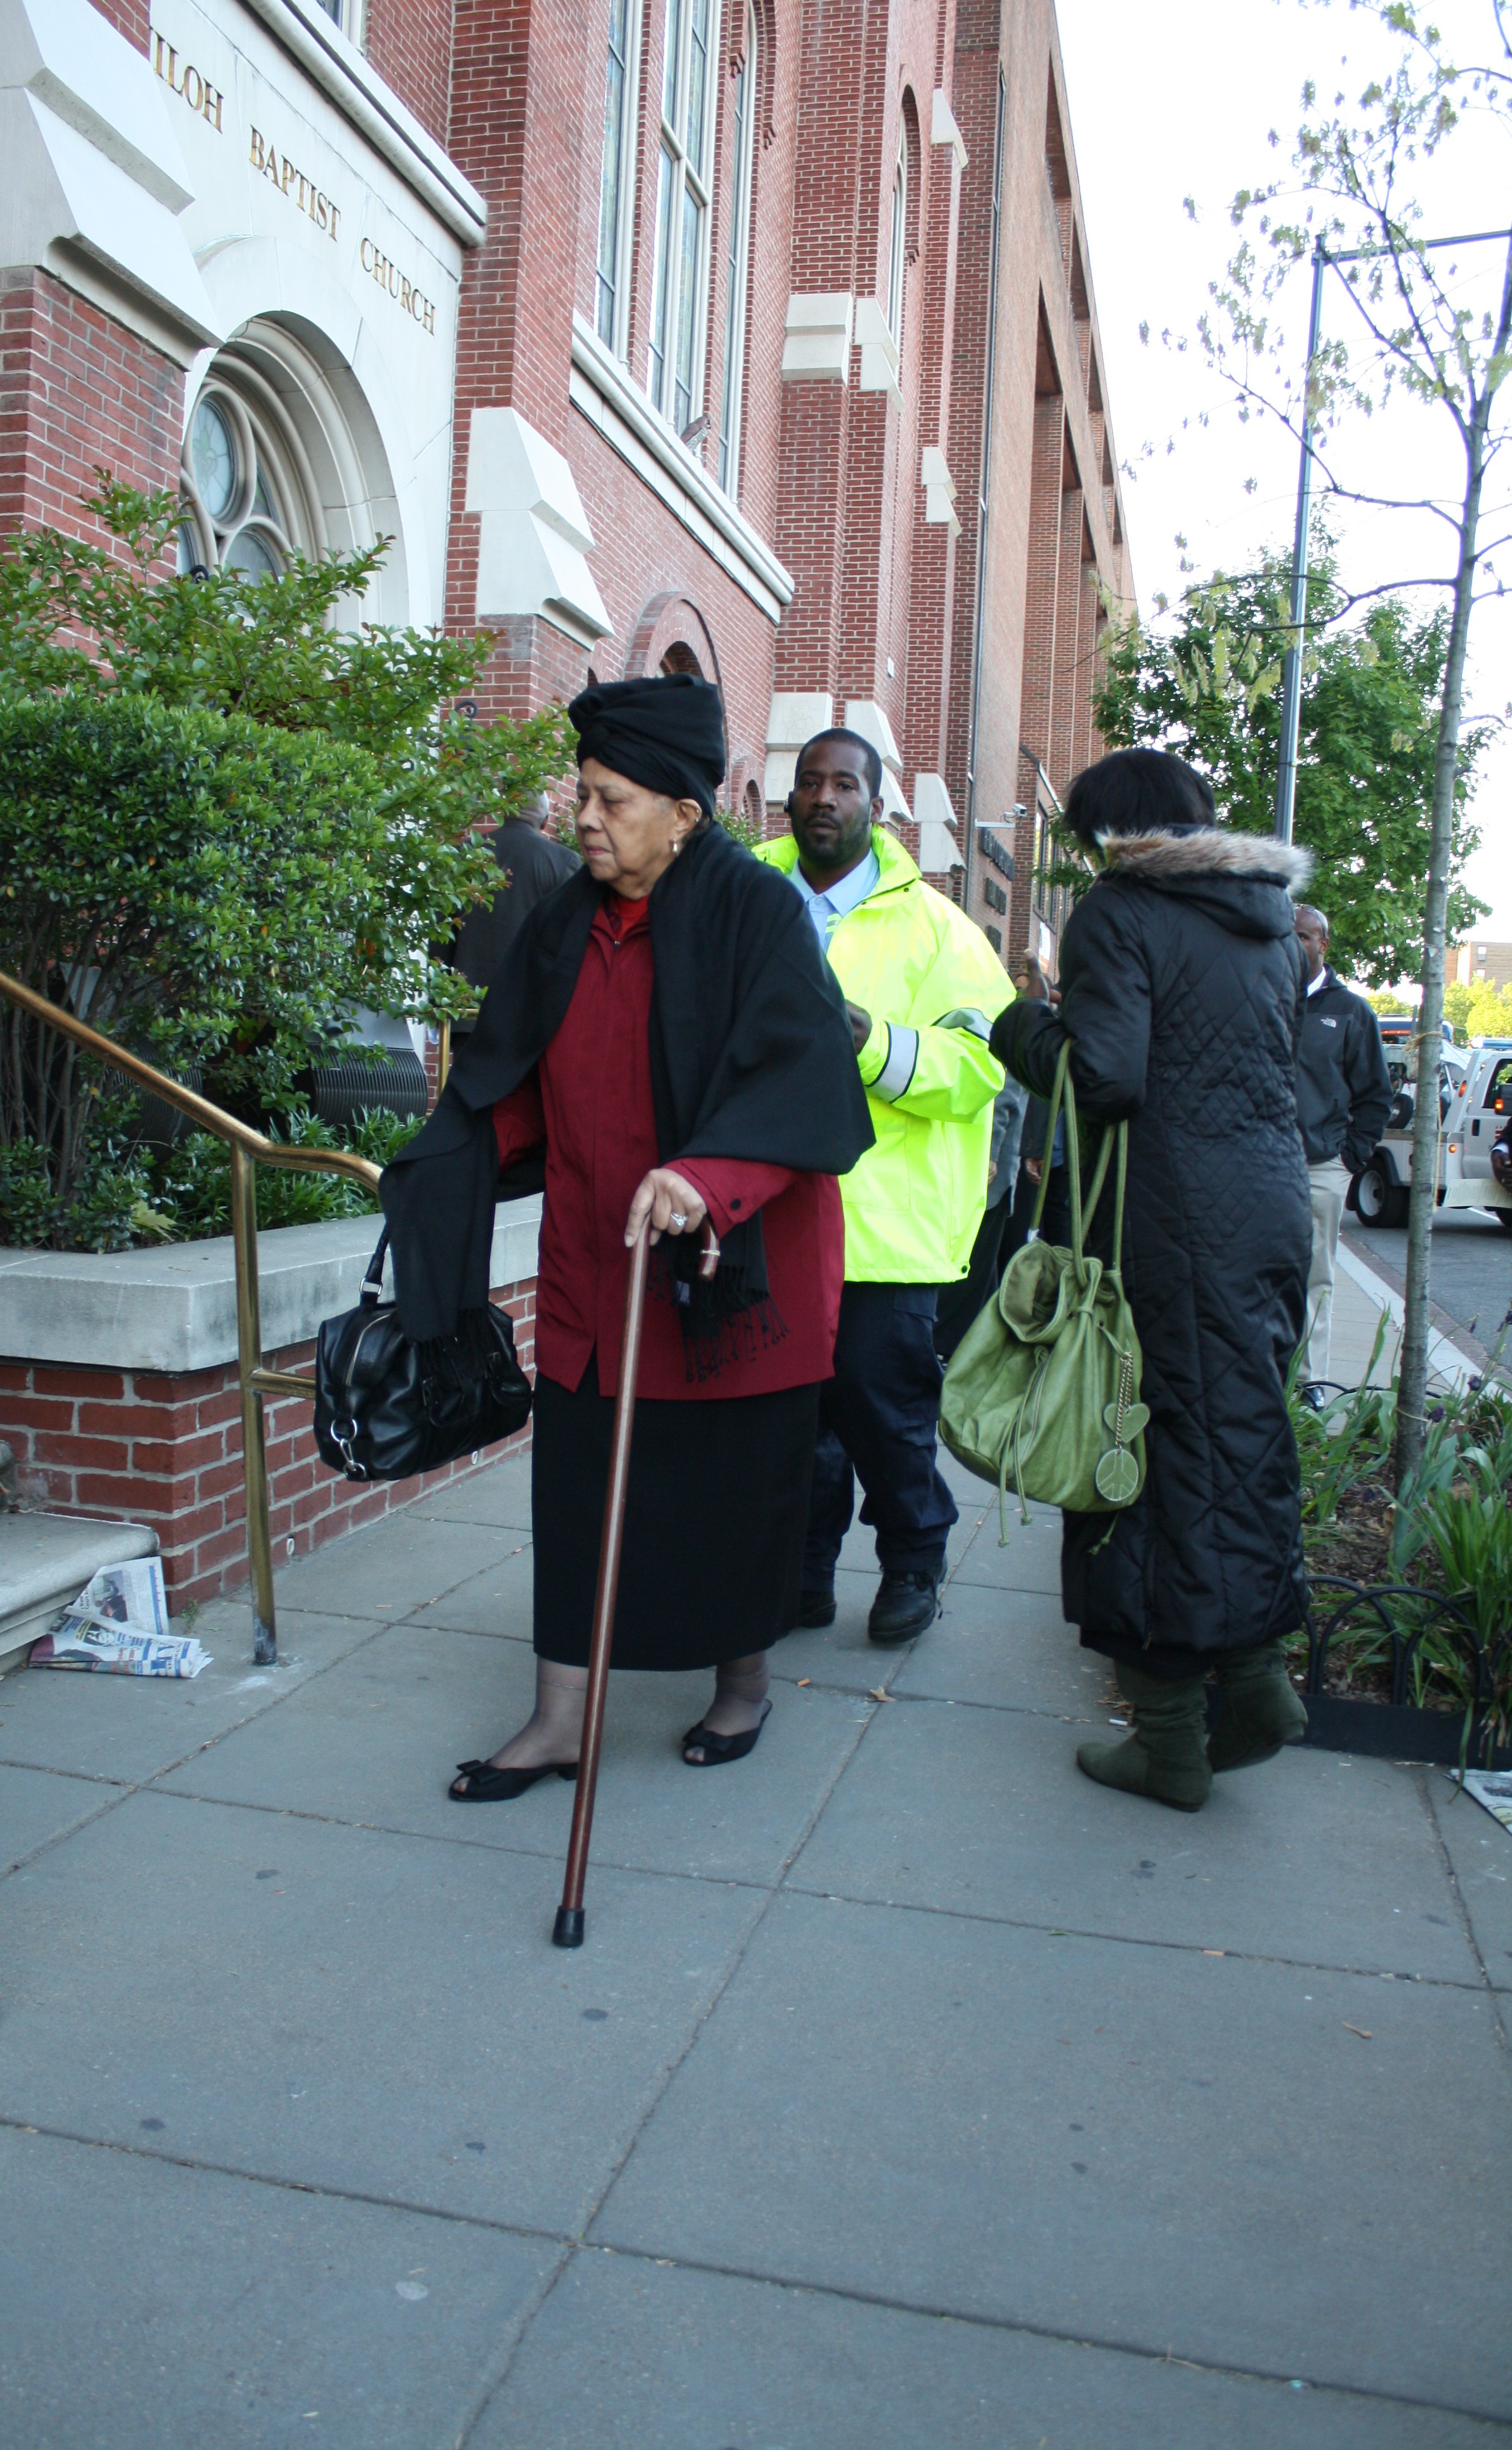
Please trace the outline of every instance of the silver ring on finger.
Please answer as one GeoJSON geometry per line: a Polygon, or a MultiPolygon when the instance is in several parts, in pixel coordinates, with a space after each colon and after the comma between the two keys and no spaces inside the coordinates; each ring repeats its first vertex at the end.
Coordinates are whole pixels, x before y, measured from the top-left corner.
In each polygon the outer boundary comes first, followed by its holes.
{"type": "Polygon", "coordinates": [[[678,1232],[685,1231],[688,1221],[686,1214],[675,1211],[671,1211],[669,1221],[671,1229],[678,1232]]]}

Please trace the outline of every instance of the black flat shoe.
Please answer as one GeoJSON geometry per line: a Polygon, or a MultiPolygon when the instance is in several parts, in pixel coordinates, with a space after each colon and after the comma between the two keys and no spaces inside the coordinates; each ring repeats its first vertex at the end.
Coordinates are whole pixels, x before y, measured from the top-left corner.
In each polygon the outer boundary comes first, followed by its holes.
{"type": "Polygon", "coordinates": [[[569,1782],[576,1781],[578,1763],[552,1763],[521,1768],[496,1768],[484,1760],[475,1760],[458,1763],[459,1778],[468,1780],[465,1786],[455,1779],[448,1790],[451,1799],[465,1802],[514,1799],[538,1781],[554,1775],[569,1782]]]}
{"type": "Polygon", "coordinates": [[[725,1736],[709,1730],[702,1721],[688,1731],[683,1740],[683,1756],[686,1765],[699,1767],[716,1765],[744,1759],[755,1748],[772,1705],[769,1700],[764,1704],[762,1719],[756,1727],[732,1736],[725,1736]],[[688,1760],[689,1749],[696,1746],[706,1755],[702,1761],[688,1760]]]}

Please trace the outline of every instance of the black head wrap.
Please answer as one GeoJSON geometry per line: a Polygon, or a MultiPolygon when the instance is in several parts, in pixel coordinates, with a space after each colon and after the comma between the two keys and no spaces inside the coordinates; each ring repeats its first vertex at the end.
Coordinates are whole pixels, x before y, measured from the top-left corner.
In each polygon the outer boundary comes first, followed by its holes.
{"type": "Polygon", "coordinates": [[[580,766],[588,756],[634,783],[675,799],[695,799],[708,818],[714,816],[715,792],[726,772],[723,700],[718,688],[687,672],[591,686],[572,700],[567,711],[578,733],[577,757],[580,766]]]}

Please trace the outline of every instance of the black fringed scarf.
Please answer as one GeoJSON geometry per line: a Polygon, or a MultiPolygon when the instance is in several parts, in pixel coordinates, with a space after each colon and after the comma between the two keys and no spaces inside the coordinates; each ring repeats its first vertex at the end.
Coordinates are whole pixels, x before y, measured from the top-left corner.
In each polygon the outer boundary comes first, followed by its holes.
{"type": "MultiPolygon", "coordinates": [[[[750,857],[716,826],[695,835],[651,890],[649,914],[654,968],[649,1053],[659,1158],[725,1157],[839,1176],[848,1172],[874,1138],[843,997],[800,899],[783,875],[750,857]]],[[[425,1128],[383,1174],[380,1197],[390,1226],[400,1324],[417,1342],[457,1337],[465,1314],[485,1305],[498,1166],[492,1108],[524,1080],[566,1017],[603,890],[584,868],[533,909],[487,994],[476,1024],[425,1128]]],[[[726,1234],[714,1279],[699,1278],[700,1236],[663,1237],[663,1286],[678,1302],[693,1371],[701,1378],[784,1331],[772,1311],[760,1214],[726,1234]]]]}

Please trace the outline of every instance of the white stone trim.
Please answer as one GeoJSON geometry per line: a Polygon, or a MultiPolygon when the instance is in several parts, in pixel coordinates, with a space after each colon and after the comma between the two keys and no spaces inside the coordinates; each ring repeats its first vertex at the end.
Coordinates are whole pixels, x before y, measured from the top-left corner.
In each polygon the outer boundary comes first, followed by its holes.
{"type": "Polygon", "coordinates": [[[850,293],[796,293],[789,296],[785,316],[784,351],[781,369],[782,379],[815,379],[848,380],[853,301],[850,293]]]}
{"type": "Polygon", "coordinates": [[[585,319],[573,314],[570,400],[775,625],[793,594],[796,582],[769,547],[661,417],[585,319]]]}
{"type": "Polygon", "coordinates": [[[956,814],[944,778],[936,772],[920,771],[915,774],[913,800],[915,818],[921,832],[919,863],[921,871],[933,874],[946,873],[965,866],[953,827],[956,814]]]}
{"type": "Polygon", "coordinates": [[[464,244],[476,246],[487,231],[488,208],[485,200],[315,0],[242,0],[242,4],[260,19],[341,112],[464,244]]]}
{"type": "Polygon", "coordinates": [[[613,628],[587,559],[594,540],[568,461],[512,407],[479,407],[473,410],[469,431],[465,509],[480,518],[475,611],[478,621],[537,613],[590,649],[613,628]]]}
{"type": "Polygon", "coordinates": [[[960,534],[960,521],[954,509],[957,488],[943,452],[936,446],[926,446],[921,453],[921,483],[925,492],[925,523],[949,525],[953,536],[960,534]]]}
{"type": "Polygon", "coordinates": [[[931,145],[951,145],[959,166],[963,171],[968,165],[969,153],[949,101],[942,88],[935,88],[932,98],[931,122],[931,145]]]}
{"type": "Polygon", "coordinates": [[[183,364],[215,333],[213,314],[179,216],[193,199],[184,159],[149,63],[86,0],[0,0],[0,266],[44,268],[183,364]]]}
{"type": "Polygon", "coordinates": [[[766,730],[766,754],[764,789],[767,805],[784,804],[794,785],[797,753],[809,739],[833,726],[834,699],[828,692],[776,692],[772,697],[766,730]]]}
{"type": "MultiPolygon", "coordinates": [[[[194,1243],[107,1254],[0,1250],[0,1351],[9,1359],[179,1374],[226,1365],[237,1358],[234,1250],[229,1236],[194,1243]]],[[[261,1312],[264,1353],[312,1341],[321,1321],[353,1307],[382,1222],[370,1215],[262,1233],[259,1238],[261,1312]]],[[[494,1289],[533,1278],[537,1271],[541,1199],[537,1196],[496,1208],[489,1281],[494,1289]]]]}
{"type": "Polygon", "coordinates": [[[899,381],[901,361],[897,340],[889,324],[884,308],[875,299],[865,298],[856,301],[854,335],[861,359],[857,388],[866,392],[884,391],[901,409],[903,400],[899,381]]]}
{"type": "Polygon", "coordinates": [[[844,728],[854,731],[877,749],[882,765],[882,807],[884,823],[898,819],[912,823],[912,812],[901,788],[901,756],[885,710],[875,700],[847,700],[843,720],[844,728]]]}

